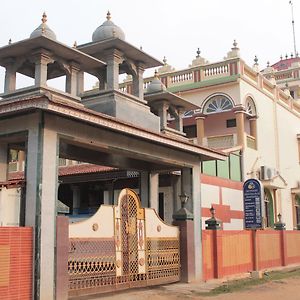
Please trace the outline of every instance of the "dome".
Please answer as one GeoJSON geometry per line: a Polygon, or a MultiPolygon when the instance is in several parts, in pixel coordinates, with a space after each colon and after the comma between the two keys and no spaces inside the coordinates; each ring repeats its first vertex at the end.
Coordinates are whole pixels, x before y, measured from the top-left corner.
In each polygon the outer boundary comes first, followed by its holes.
{"type": "Polygon", "coordinates": [[[34,38],[40,36],[45,36],[51,39],[56,40],[56,34],[50,29],[46,23],[47,21],[47,16],[45,12],[44,12],[41,20],[42,22],[40,26],[38,27],[31,33],[30,38],[34,38]]]}
{"type": "Polygon", "coordinates": [[[92,41],[95,42],[96,42],[111,38],[118,38],[124,40],[125,40],[125,35],[122,29],[116,25],[110,20],[111,18],[110,12],[108,10],[107,16],[107,20],[95,30],[92,37],[92,41]]]}
{"type": "Polygon", "coordinates": [[[157,72],[155,72],[155,74],[154,78],[148,86],[147,89],[147,93],[152,93],[166,91],[166,87],[159,79],[157,75],[157,72]]]}

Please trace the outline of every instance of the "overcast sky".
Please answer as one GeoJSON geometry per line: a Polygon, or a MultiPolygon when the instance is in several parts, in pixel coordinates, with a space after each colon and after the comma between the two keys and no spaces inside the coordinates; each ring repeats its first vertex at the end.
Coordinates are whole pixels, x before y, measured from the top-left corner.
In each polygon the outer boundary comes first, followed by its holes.
{"type": "MultiPolygon", "coordinates": [[[[241,50],[241,56],[248,64],[252,65],[254,56],[258,56],[260,67],[265,67],[267,62],[274,63],[279,59],[280,55],[290,54],[293,50],[293,41],[291,19],[291,7],[288,0],[164,0],[159,1],[131,0],[72,0],[68,1],[48,0],[22,0],[1,1],[0,36],[0,46],[5,46],[10,38],[15,42],[29,37],[30,33],[41,23],[41,16],[44,10],[48,16],[48,25],[56,34],[59,41],[72,46],[75,40],[78,44],[90,42],[94,30],[105,21],[106,13],[110,9],[113,22],[122,28],[128,42],[138,47],[142,46],[144,51],[161,60],[166,56],[168,63],[177,69],[186,68],[194,58],[198,47],[201,51],[201,55],[211,62],[222,60],[232,46],[232,41],[236,39],[241,50]]],[[[300,0],[293,0],[297,48],[300,53],[300,0]]],[[[3,70],[0,70],[0,90],[3,91],[3,70]]]]}

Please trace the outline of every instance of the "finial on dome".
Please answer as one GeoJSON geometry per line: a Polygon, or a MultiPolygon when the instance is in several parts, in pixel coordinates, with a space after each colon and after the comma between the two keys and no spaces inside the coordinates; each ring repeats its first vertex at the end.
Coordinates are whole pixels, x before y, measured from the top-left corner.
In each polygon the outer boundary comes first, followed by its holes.
{"type": "Polygon", "coordinates": [[[41,19],[42,23],[31,33],[30,38],[36,38],[34,37],[44,36],[50,38],[54,40],[56,40],[56,36],[55,34],[49,27],[46,23],[47,23],[47,16],[45,12],[44,12],[41,19]]]}
{"type": "Polygon", "coordinates": [[[140,46],[140,50],[143,50],[142,45],[140,46]]]}
{"type": "Polygon", "coordinates": [[[256,66],[258,63],[258,59],[256,54],[254,60],[256,66]]]}
{"type": "Polygon", "coordinates": [[[234,48],[237,48],[238,43],[237,43],[235,39],[234,40],[233,44],[234,48]]]}
{"type": "Polygon", "coordinates": [[[158,72],[155,68],[154,77],[154,78],[158,78],[158,72]]]}
{"type": "Polygon", "coordinates": [[[291,58],[293,58],[293,53],[291,53],[291,58]]]}
{"type": "Polygon", "coordinates": [[[282,54],[280,57],[280,60],[284,59],[283,58],[282,54]]]}
{"type": "Polygon", "coordinates": [[[12,42],[12,39],[10,38],[8,42],[9,46],[12,42]]]}
{"type": "Polygon", "coordinates": [[[42,16],[42,20],[41,18],[42,23],[46,23],[47,21],[47,16],[45,12],[44,12],[42,16]]]}
{"type": "Polygon", "coordinates": [[[267,67],[270,67],[270,63],[271,62],[267,61],[267,67]]]}
{"type": "Polygon", "coordinates": [[[73,48],[77,48],[77,41],[75,39],[73,46],[73,48]]]}
{"type": "Polygon", "coordinates": [[[285,58],[288,59],[288,55],[286,53],[285,58]]]}
{"type": "Polygon", "coordinates": [[[167,63],[166,55],[165,57],[164,55],[163,62],[165,66],[167,63]]]}
{"type": "Polygon", "coordinates": [[[196,58],[199,58],[200,57],[200,53],[201,53],[200,49],[198,48],[196,52],[197,53],[196,58]]]}
{"type": "Polygon", "coordinates": [[[108,20],[112,19],[111,18],[111,14],[109,10],[108,10],[106,18],[108,20]]]}

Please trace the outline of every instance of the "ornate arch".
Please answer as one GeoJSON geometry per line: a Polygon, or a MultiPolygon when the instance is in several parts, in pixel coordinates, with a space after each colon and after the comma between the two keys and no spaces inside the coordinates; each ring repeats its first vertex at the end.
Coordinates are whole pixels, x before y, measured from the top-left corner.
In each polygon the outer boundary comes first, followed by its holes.
{"type": "Polygon", "coordinates": [[[220,93],[216,94],[214,94],[208,97],[203,106],[203,113],[206,114],[211,114],[224,112],[232,110],[234,106],[234,102],[233,101],[228,95],[220,93]]]}

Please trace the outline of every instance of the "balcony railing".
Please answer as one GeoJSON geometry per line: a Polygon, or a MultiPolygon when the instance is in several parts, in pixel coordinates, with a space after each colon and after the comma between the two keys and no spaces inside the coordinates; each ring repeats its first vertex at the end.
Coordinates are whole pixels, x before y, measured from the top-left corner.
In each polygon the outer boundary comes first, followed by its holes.
{"type": "Polygon", "coordinates": [[[257,149],[256,140],[253,136],[247,135],[246,137],[247,143],[247,147],[255,150],[257,149]]]}
{"type": "Polygon", "coordinates": [[[211,136],[204,138],[204,145],[211,148],[222,149],[226,149],[231,148],[237,145],[237,141],[236,134],[228,134],[224,135],[211,136]]]}

